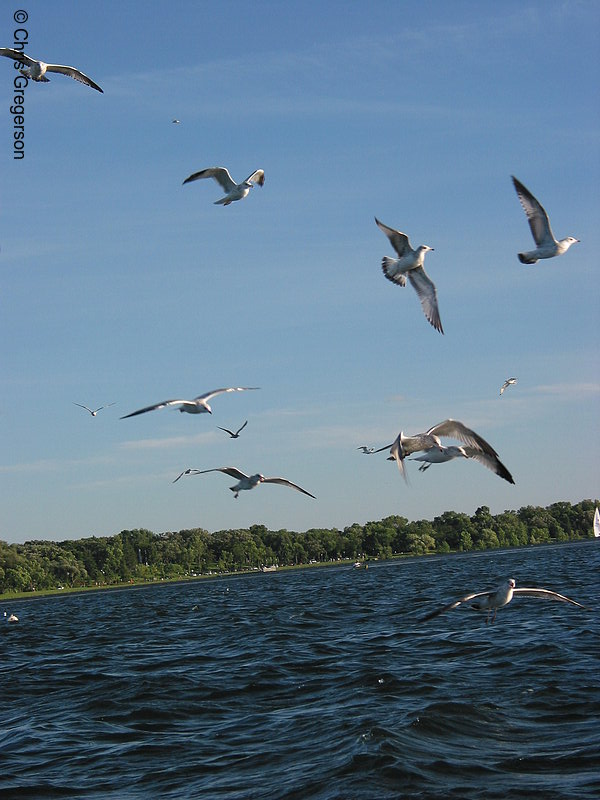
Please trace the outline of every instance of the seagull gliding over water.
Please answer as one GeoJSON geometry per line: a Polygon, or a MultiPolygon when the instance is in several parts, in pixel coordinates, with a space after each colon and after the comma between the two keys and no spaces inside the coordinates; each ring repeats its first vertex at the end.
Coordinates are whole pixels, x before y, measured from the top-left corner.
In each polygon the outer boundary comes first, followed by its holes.
{"type": "Polygon", "coordinates": [[[46,72],[60,73],[68,76],[102,93],[102,88],[79,70],[73,67],[55,64],[50,64],[34,59],[19,51],[12,48],[0,48],[0,55],[11,58],[17,62],[21,62],[24,66],[20,71],[25,77],[37,82],[49,82],[49,79],[45,76],[46,72]]]}
{"type": "Polygon", "coordinates": [[[525,211],[536,246],[535,250],[517,254],[519,259],[523,264],[534,264],[540,259],[545,259],[564,254],[572,244],[579,242],[576,238],[570,236],[557,241],[552,232],[548,216],[544,208],[525,186],[512,175],[512,181],[522,206],[525,211]]]}
{"type": "Polygon", "coordinates": [[[232,202],[245,198],[255,183],[262,187],[265,181],[264,170],[258,169],[245,179],[242,183],[238,184],[234,181],[226,168],[222,167],[211,167],[192,174],[185,179],[183,183],[184,185],[193,181],[206,178],[212,178],[219,183],[226,193],[224,197],[214,202],[214,204],[219,204],[228,205],[232,202]]]}
{"type": "Polygon", "coordinates": [[[466,595],[455,601],[426,615],[421,621],[424,622],[438,615],[455,608],[461,604],[479,598],[476,603],[471,604],[471,609],[487,612],[486,623],[495,621],[497,610],[511,602],[514,595],[529,596],[569,603],[585,610],[584,606],[567,597],[550,590],[539,588],[515,588],[515,579],[509,578],[500,586],[496,590],[479,592],[466,595]],[[490,615],[493,611],[493,615],[490,621],[490,615]]]}
{"type": "Polygon", "coordinates": [[[143,408],[121,417],[121,419],[124,419],[169,406],[179,406],[179,411],[193,414],[212,413],[212,409],[208,402],[211,398],[222,393],[235,392],[258,389],[260,387],[231,387],[214,390],[197,397],[192,400],[176,399],[168,400],[143,408]]]}
{"type": "Polygon", "coordinates": [[[407,235],[385,225],[375,218],[376,223],[389,240],[398,255],[397,259],[384,256],[382,260],[382,269],[386,278],[402,287],[406,285],[407,276],[418,295],[424,314],[432,326],[441,333],[444,334],[439,314],[436,287],[424,271],[424,258],[427,251],[433,251],[434,248],[424,245],[419,246],[416,250],[412,249],[407,235]]]}
{"type": "Polygon", "coordinates": [[[282,485],[296,490],[316,499],[314,495],[288,480],[280,477],[265,477],[261,474],[247,475],[234,467],[224,467],[205,470],[192,469],[188,469],[181,473],[173,482],[177,482],[183,475],[195,475],[218,471],[228,475],[238,480],[238,483],[229,489],[234,493],[234,497],[237,498],[241,490],[250,490],[263,483],[270,483],[282,485]]]}

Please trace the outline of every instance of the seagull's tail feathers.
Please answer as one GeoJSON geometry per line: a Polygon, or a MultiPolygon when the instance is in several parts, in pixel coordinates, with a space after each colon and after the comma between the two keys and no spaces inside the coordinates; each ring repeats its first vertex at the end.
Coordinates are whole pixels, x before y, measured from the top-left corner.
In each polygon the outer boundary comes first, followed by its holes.
{"type": "Polygon", "coordinates": [[[231,202],[230,198],[226,196],[214,202],[214,204],[216,204],[229,205],[231,202]]]}
{"type": "Polygon", "coordinates": [[[520,262],[524,264],[529,264],[529,265],[537,263],[538,259],[534,257],[527,253],[518,253],[518,257],[520,262]]]}
{"type": "Polygon", "coordinates": [[[384,256],[381,264],[383,273],[387,279],[402,287],[406,286],[406,276],[396,271],[396,260],[390,257],[384,256]]]}

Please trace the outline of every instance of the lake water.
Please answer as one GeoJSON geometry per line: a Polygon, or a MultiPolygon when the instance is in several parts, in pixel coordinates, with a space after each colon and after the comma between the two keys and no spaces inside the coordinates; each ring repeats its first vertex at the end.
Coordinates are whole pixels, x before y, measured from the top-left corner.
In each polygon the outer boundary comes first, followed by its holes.
{"type": "Polygon", "coordinates": [[[600,545],[594,541],[549,547],[374,563],[366,570],[331,567],[0,603],[0,611],[16,612],[21,622],[0,629],[0,797],[4,800],[58,798],[178,798],[224,798],[235,800],[378,800],[409,798],[525,798],[585,800],[600,797],[600,626],[598,622],[600,545]],[[566,604],[519,597],[499,612],[495,625],[464,606],[422,624],[422,615],[467,591],[491,587],[512,576],[518,584],[554,589],[594,609],[586,612],[566,604]]]}

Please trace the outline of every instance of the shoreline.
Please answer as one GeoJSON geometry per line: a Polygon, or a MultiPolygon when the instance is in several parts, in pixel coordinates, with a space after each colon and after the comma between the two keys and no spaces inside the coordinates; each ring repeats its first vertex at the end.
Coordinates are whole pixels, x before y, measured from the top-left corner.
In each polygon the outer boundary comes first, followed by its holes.
{"type": "Polygon", "coordinates": [[[442,553],[433,552],[424,554],[399,553],[385,559],[375,558],[358,559],[353,558],[304,564],[278,566],[275,570],[263,571],[257,568],[219,573],[208,573],[192,576],[168,578],[153,580],[128,581],[122,583],[50,589],[0,594],[0,604],[16,601],[32,601],[38,599],[100,591],[122,591],[128,589],[138,589],[160,585],[186,584],[202,580],[213,580],[227,578],[268,575],[300,570],[330,567],[348,567],[360,561],[364,568],[371,564],[384,563],[405,559],[425,559],[469,555],[475,556],[494,552],[499,553],[538,548],[547,548],[568,545],[576,545],[595,540],[590,539],[548,542],[537,544],[531,544],[515,547],[464,551],[458,550],[442,553]]]}

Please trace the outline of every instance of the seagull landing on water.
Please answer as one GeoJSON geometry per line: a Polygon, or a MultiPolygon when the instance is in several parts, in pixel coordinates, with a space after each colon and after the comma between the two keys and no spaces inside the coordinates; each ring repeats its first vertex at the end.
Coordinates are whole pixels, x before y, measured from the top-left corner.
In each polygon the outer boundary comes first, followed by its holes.
{"type": "Polygon", "coordinates": [[[550,590],[539,588],[515,588],[515,579],[509,578],[500,586],[496,590],[480,592],[467,595],[445,606],[430,613],[420,621],[424,622],[438,615],[455,608],[461,604],[477,599],[477,602],[471,604],[471,608],[477,611],[487,611],[486,623],[495,621],[497,610],[507,605],[515,595],[527,596],[569,603],[584,610],[586,607],[567,597],[550,590]],[[490,613],[492,616],[490,621],[490,613]]]}
{"type": "Polygon", "coordinates": [[[406,476],[404,466],[404,458],[417,452],[424,451],[424,456],[417,459],[430,463],[443,463],[460,456],[467,458],[473,458],[510,483],[514,483],[512,476],[500,461],[496,452],[485,439],[459,421],[451,419],[447,419],[425,432],[408,437],[401,432],[391,445],[387,445],[374,451],[379,452],[389,449],[390,453],[389,460],[395,460],[402,475],[406,482],[406,476]],[[440,437],[447,437],[457,439],[467,446],[460,448],[443,446],[440,437]]]}
{"type": "Polygon", "coordinates": [[[213,413],[208,401],[212,398],[222,393],[237,392],[249,390],[256,390],[260,387],[230,387],[226,388],[217,389],[199,396],[191,400],[175,399],[169,400],[143,408],[121,417],[123,419],[131,417],[155,410],[170,406],[179,406],[179,411],[192,414],[213,413]]]}
{"type": "Polygon", "coordinates": [[[536,246],[535,250],[517,254],[519,259],[523,264],[534,264],[540,259],[545,259],[565,254],[572,244],[581,241],[571,236],[557,241],[552,232],[548,216],[544,208],[525,186],[512,175],[512,181],[522,206],[525,211],[536,246]]]}
{"type": "Polygon", "coordinates": [[[385,256],[382,260],[382,269],[386,278],[402,287],[406,286],[406,277],[408,277],[420,300],[424,314],[432,326],[441,333],[444,334],[439,314],[436,288],[434,284],[424,271],[424,260],[426,252],[435,249],[423,244],[415,250],[412,249],[407,235],[385,225],[375,218],[376,223],[389,240],[399,257],[395,259],[385,256]]]}
{"type": "Polygon", "coordinates": [[[238,184],[234,181],[226,168],[222,167],[211,167],[192,174],[184,180],[183,185],[196,180],[208,178],[213,178],[223,188],[226,193],[224,197],[214,202],[214,204],[218,204],[229,205],[231,202],[243,199],[247,196],[251,188],[256,184],[262,187],[264,185],[265,175],[263,169],[258,169],[245,179],[242,183],[238,184]]]}
{"type": "Polygon", "coordinates": [[[0,48],[0,55],[8,57],[24,65],[20,72],[27,78],[37,82],[50,82],[46,76],[46,72],[60,73],[68,76],[102,93],[102,88],[79,70],[73,67],[55,64],[50,64],[40,61],[34,59],[21,52],[11,48],[0,48]]]}
{"type": "Polygon", "coordinates": [[[117,403],[111,403],[104,406],[99,407],[93,410],[86,406],[78,403],[72,403],[84,409],[90,413],[92,417],[96,416],[100,410],[110,407],[117,403]]]}
{"type": "Polygon", "coordinates": [[[173,482],[177,482],[182,476],[204,474],[217,471],[221,472],[235,478],[239,482],[234,486],[229,488],[234,494],[234,498],[238,497],[240,491],[245,490],[250,490],[263,483],[271,483],[286,486],[301,492],[315,499],[314,495],[288,480],[280,477],[265,477],[261,474],[247,475],[234,467],[224,467],[205,470],[192,469],[188,469],[181,473],[173,482]]]}
{"type": "Polygon", "coordinates": [[[500,397],[506,389],[510,386],[514,385],[518,382],[516,377],[511,377],[506,380],[502,386],[500,390],[500,397]]]}
{"type": "Polygon", "coordinates": [[[227,433],[228,433],[231,438],[239,438],[241,431],[245,428],[248,423],[247,419],[242,426],[234,432],[230,430],[220,426],[217,426],[219,429],[227,433]]]}

